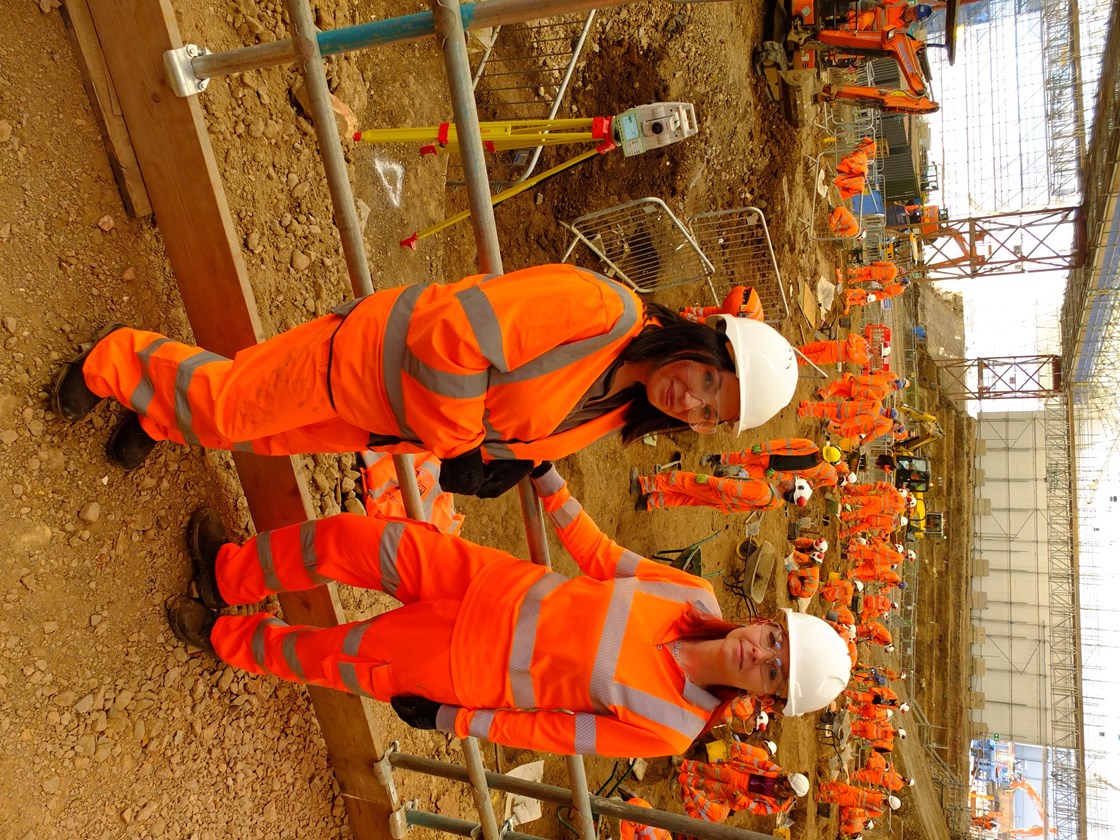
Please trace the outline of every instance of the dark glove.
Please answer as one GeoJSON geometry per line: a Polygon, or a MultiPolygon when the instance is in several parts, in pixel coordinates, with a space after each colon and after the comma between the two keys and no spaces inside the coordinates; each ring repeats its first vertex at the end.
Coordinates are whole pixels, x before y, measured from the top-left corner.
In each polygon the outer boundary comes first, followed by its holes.
{"type": "Polygon", "coordinates": [[[485,468],[480,449],[475,449],[462,455],[441,460],[441,465],[439,482],[442,489],[449,492],[467,495],[473,495],[477,493],[485,477],[485,468]]]}
{"type": "Polygon", "coordinates": [[[532,461],[522,460],[500,460],[487,463],[484,468],[485,476],[478,490],[473,494],[480,498],[488,499],[498,497],[513,487],[522,479],[529,475],[533,465],[532,461]]]}
{"type": "Polygon", "coordinates": [[[400,719],[413,728],[429,730],[435,730],[437,726],[436,721],[437,713],[441,704],[420,696],[393,696],[390,701],[391,706],[400,719]]]}
{"type": "Polygon", "coordinates": [[[553,465],[551,461],[544,461],[531,470],[529,474],[531,478],[541,478],[553,468],[553,465]]]}

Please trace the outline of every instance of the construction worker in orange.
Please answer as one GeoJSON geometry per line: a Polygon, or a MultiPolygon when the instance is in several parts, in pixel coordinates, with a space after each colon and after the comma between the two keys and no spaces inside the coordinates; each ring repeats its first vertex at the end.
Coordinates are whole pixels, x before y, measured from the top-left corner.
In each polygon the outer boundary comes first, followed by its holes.
{"type": "Polygon", "coordinates": [[[778,438],[753,445],[749,450],[729,451],[701,456],[700,462],[702,466],[734,466],[740,468],[744,477],[780,481],[802,478],[815,488],[836,487],[842,475],[847,476],[850,472],[846,463],[839,461],[834,465],[826,460],[820,448],[810,440],[802,438],[778,438]]]}
{"type": "Polygon", "coordinates": [[[776,486],[765,480],[721,477],[678,470],[673,470],[646,476],[636,476],[637,487],[632,483],[631,489],[638,492],[635,509],[641,511],[650,511],[681,507],[710,507],[725,513],[731,513],[775,510],[787,503],[803,507],[812,493],[810,486],[802,479],[780,482],[776,486]]]}
{"type": "Polygon", "coordinates": [[[878,289],[870,290],[859,288],[851,289],[845,289],[844,294],[845,306],[843,312],[847,315],[852,306],[862,306],[896,297],[904,292],[910,283],[909,278],[903,278],[900,282],[888,284],[878,289]]]}
{"type": "MultiPolygon", "coordinates": [[[[862,366],[868,364],[870,359],[869,350],[869,343],[865,337],[855,334],[849,334],[840,340],[826,340],[811,342],[798,347],[799,352],[808,360],[819,365],[849,363],[862,366]]],[[[805,364],[805,360],[798,358],[799,363],[805,364]]]]}
{"type": "Polygon", "coordinates": [[[860,623],[857,627],[857,642],[865,642],[885,647],[889,650],[893,648],[893,640],[890,631],[880,622],[873,620],[860,623]]]}
{"type": "MultiPolygon", "coordinates": [[[[406,518],[407,513],[394,462],[390,454],[364,450],[359,453],[361,478],[364,490],[364,504],[369,515],[379,515],[388,518],[406,518]]],[[[444,533],[457,534],[465,517],[454,510],[453,495],[444,491],[439,483],[440,462],[429,453],[422,453],[414,458],[413,469],[427,521],[444,533]]]]}
{"type": "MultiPolygon", "coordinates": [[[[866,174],[851,174],[840,172],[833,178],[833,183],[837,188],[839,192],[839,196],[841,200],[848,200],[863,193],[866,188],[866,174]]],[[[864,163],[866,168],[866,159],[864,163]]]]}
{"type": "Polygon", "coordinates": [[[839,809],[839,821],[838,830],[842,836],[855,838],[862,835],[863,831],[870,828],[874,825],[869,813],[866,809],[842,805],[839,809]]]}
{"type": "Polygon", "coordinates": [[[687,320],[703,324],[707,318],[720,314],[735,317],[744,317],[759,321],[764,321],[764,313],[760,297],[753,287],[739,285],[732,287],[719,306],[688,306],[679,310],[679,314],[687,320]]]}
{"type": "MultiPolygon", "coordinates": [[[[853,781],[875,787],[885,788],[892,791],[898,791],[905,787],[913,786],[915,779],[901,775],[887,764],[886,768],[862,768],[853,773],[851,777],[853,781]]],[[[883,757],[878,753],[873,752],[869,755],[883,757]]]]}
{"type": "Polygon", "coordinates": [[[831,603],[844,604],[849,604],[857,590],[862,591],[863,586],[862,581],[839,579],[834,581],[829,581],[821,588],[820,593],[822,599],[831,603]]]}
{"type": "Polygon", "coordinates": [[[901,802],[894,796],[882,791],[876,791],[856,786],[840,781],[830,781],[819,784],[816,800],[819,803],[836,804],[849,807],[857,807],[880,813],[889,806],[893,811],[901,806],[901,802]]]}
{"type": "Polygon", "coordinates": [[[881,284],[892,283],[898,275],[898,268],[894,263],[883,261],[874,261],[865,266],[849,266],[847,270],[847,284],[854,285],[868,283],[876,283],[881,284]]]}
{"type": "Polygon", "coordinates": [[[798,404],[797,411],[797,417],[802,418],[811,417],[828,419],[839,423],[863,415],[880,413],[883,409],[882,401],[875,399],[846,399],[838,401],[803,401],[798,404]]]}
{"type": "Polygon", "coordinates": [[[787,562],[787,586],[790,596],[794,598],[810,598],[818,591],[820,580],[820,565],[825,557],[820,552],[806,553],[794,549],[787,562]]]}
{"type": "MultiPolygon", "coordinates": [[[[728,758],[715,762],[704,762],[686,759],[681,762],[678,778],[688,814],[687,803],[713,802],[735,811],[745,811],[755,815],[770,816],[787,812],[792,809],[798,797],[805,796],[809,790],[809,780],[804,774],[796,773],[790,774],[772,760],[767,749],[734,740],[729,746],[728,758]]],[[[708,819],[707,815],[702,812],[697,818],[708,819]]]]}
{"type": "MultiPolygon", "coordinates": [[[[620,840],[672,840],[672,833],[665,829],[642,824],[626,819],[621,819],[619,823],[620,840]]],[[[621,787],[617,790],[625,803],[633,806],[647,808],[652,810],[653,806],[648,801],[621,787]]]]}
{"type": "Polygon", "coordinates": [[[870,742],[874,742],[893,739],[897,733],[894,727],[889,723],[877,722],[858,719],[852,721],[850,731],[852,735],[870,742]]]}
{"type": "Polygon", "coordinates": [[[893,717],[893,710],[883,706],[878,706],[871,704],[854,704],[848,706],[849,712],[855,717],[865,720],[880,722],[887,722],[893,717]]]}
{"type": "Polygon", "coordinates": [[[888,596],[883,594],[870,594],[863,597],[860,606],[860,622],[866,622],[872,619],[887,615],[893,609],[897,609],[899,605],[888,596]]]}
{"type": "Polygon", "coordinates": [[[220,519],[211,510],[195,514],[187,533],[200,599],[179,595],[167,605],[169,625],[179,639],[245,671],[355,693],[390,703],[408,725],[464,736],[473,735],[509,746],[565,754],[583,753],[619,757],[650,757],[679,754],[716,721],[740,691],[783,698],[782,714],[799,715],[828,706],[846,685],[851,667],[845,648],[825,621],[786,610],[771,620],[745,625],[724,622],[710,582],[628,551],[601,532],[550,465],[540,465],[532,481],[562,542],[585,574],[571,579],[505,553],[438,532],[428,524],[344,514],[264,532],[240,545],[228,541],[220,519]],[[386,592],[403,605],[373,618],[329,628],[290,626],[267,612],[218,614],[223,606],[254,604],[274,592],[307,590],[331,580],[386,592]]]}
{"type": "Polygon", "coordinates": [[[880,371],[867,374],[854,374],[845,372],[837,379],[833,380],[817,391],[820,397],[826,399],[834,398],[847,399],[873,399],[884,400],[891,394],[909,387],[909,380],[899,378],[888,372],[880,371]]]}
{"type": "Polygon", "coordinates": [[[845,238],[856,238],[860,232],[859,222],[854,215],[848,208],[841,204],[837,206],[831,211],[828,222],[829,230],[838,237],[845,238]]]}
{"type": "Polygon", "coordinates": [[[568,455],[616,432],[626,444],[656,432],[692,430],[707,433],[724,424],[735,433],[767,421],[789,402],[798,378],[791,345],[774,329],[754,320],[716,315],[705,325],[688,322],[664,307],[644,301],[619,282],[570,265],[546,265],[496,276],[476,275],[448,285],[415,285],[384,290],[350,302],[322,317],[239,352],[233,361],[146,331],[116,326],[105,329],[90,350],[67,363],[55,384],[52,403],[60,417],[75,423],[109,395],[139,414],[115,433],[109,452],[121,466],[138,466],[158,439],[265,454],[356,451],[430,452],[442,460],[441,484],[450,492],[493,495],[516,484],[536,462],[568,455]]]}

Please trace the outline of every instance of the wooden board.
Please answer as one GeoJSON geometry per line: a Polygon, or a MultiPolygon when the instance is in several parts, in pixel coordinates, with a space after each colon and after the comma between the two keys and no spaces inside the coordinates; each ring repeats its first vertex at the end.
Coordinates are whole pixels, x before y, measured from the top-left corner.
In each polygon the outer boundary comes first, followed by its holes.
{"type": "MultiPolygon", "coordinates": [[[[257,341],[261,333],[257,309],[199,105],[196,99],[179,99],[163,80],[162,53],[182,45],[172,9],[168,0],[88,0],[89,9],[136,156],[193,331],[200,345],[227,356],[257,341]]],[[[355,838],[389,838],[389,811],[384,790],[375,782],[370,768],[383,754],[381,740],[372,725],[368,700],[340,692],[311,687],[310,694],[339,785],[346,798],[350,827],[355,838]]],[[[235,460],[257,530],[274,529],[312,516],[308,493],[291,458],[236,454],[235,460]]],[[[332,627],[345,617],[333,589],[321,588],[280,597],[285,617],[291,622],[332,627]]]]}
{"type": "Polygon", "coordinates": [[[109,73],[86,0],[67,0],[62,8],[88,95],[101,132],[111,167],[127,213],[135,217],[149,217],[152,213],[152,209],[136,156],[129,137],[114,85],[109,73]]]}

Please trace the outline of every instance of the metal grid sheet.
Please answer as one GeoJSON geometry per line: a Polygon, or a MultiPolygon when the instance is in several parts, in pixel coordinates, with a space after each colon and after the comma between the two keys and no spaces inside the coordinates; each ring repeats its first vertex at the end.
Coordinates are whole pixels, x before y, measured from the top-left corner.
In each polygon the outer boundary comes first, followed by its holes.
{"type": "Polygon", "coordinates": [[[766,322],[773,324],[780,323],[787,318],[789,310],[786,292],[776,260],[764,214],[755,207],[743,207],[698,214],[689,219],[688,226],[698,246],[715,270],[712,283],[715,294],[721,300],[734,285],[752,286],[760,297],[766,322]]]}
{"type": "Polygon", "coordinates": [[[603,263],[607,274],[624,281],[640,292],[652,292],[683,284],[708,280],[714,269],[685,227],[659,198],[647,197],[581,216],[565,226],[575,234],[576,239],[568,250],[569,256],[579,242],[585,244],[603,263]]]}

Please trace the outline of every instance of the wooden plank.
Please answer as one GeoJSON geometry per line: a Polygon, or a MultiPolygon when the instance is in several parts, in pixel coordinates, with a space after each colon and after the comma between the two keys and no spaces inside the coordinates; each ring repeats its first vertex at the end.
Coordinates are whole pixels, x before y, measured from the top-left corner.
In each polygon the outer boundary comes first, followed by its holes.
{"type": "MultiPolygon", "coordinates": [[[[261,333],[258,313],[198,101],[178,98],[163,79],[162,53],[182,45],[169,0],[90,0],[89,8],[121,106],[122,111],[192,328],[200,345],[228,356],[258,340],[261,333]]],[[[346,693],[313,688],[309,691],[347,807],[352,833],[359,838],[389,838],[389,810],[383,789],[374,781],[370,768],[384,754],[380,738],[373,728],[368,701],[346,693]]],[[[312,510],[307,492],[292,458],[237,454],[235,460],[255,524],[262,531],[310,518],[312,510]]],[[[330,627],[345,618],[333,589],[321,588],[280,598],[288,621],[330,627]]]]}
{"type": "Polygon", "coordinates": [[[108,155],[110,164],[127,212],[134,217],[149,217],[153,212],[117,97],[93,23],[86,0],[66,0],[63,11],[83,79],[108,155]]]}

